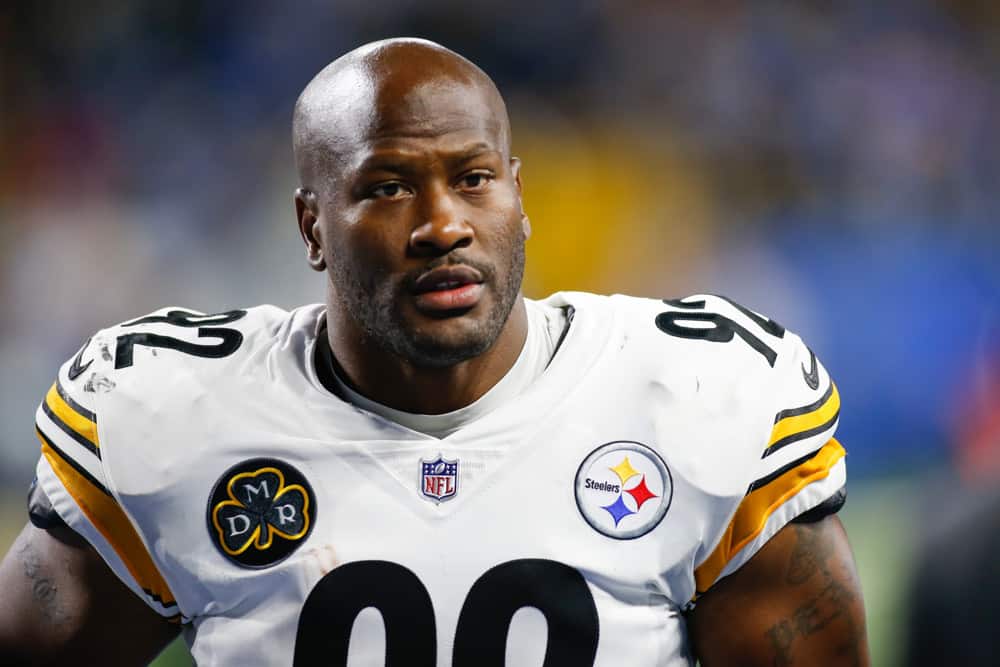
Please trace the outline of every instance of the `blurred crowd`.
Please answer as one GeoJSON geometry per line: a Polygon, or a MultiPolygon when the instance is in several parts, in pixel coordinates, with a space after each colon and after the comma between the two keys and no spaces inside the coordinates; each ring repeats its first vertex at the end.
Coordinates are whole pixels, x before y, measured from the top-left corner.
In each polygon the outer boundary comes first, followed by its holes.
{"type": "Polygon", "coordinates": [[[31,416],[59,366],[94,329],[172,304],[213,312],[266,301],[289,307],[321,298],[322,280],[307,270],[294,226],[289,119],[296,95],[316,71],[336,56],[370,39],[407,34],[435,39],[471,58],[497,80],[513,117],[515,152],[524,159],[525,204],[533,222],[526,292],[537,297],[557,289],[587,289],[666,297],[697,291],[723,292],[801,332],[835,375],[843,397],[842,438],[851,453],[852,474],[884,474],[959,458],[969,473],[1000,467],[1000,212],[996,196],[1000,169],[1000,4],[933,1],[674,2],[592,0],[488,3],[418,0],[206,3],[109,0],[69,3],[10,3],[0,10],[0,369],[0,482],[27,485],[36,455],[31,416]]]}

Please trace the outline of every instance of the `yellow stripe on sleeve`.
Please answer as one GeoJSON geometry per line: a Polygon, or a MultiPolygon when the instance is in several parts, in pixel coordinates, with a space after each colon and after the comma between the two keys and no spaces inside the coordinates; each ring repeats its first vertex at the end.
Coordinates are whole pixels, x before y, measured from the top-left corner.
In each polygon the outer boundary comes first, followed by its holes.
{"type": "Polygon", "coordinates": [[[695,571],[696,587],[698,594],[705,592],[717,579],[729,561],[745,546],[760,534],[772,513],[790,498],[810,483],[827,477],[834,464],[845,455],[845,450],[835,439],[831,439],[816,455],[745,496],[715,550],[695,571]]]}
{"type": "Polygon", "coordinates": [[[176,605],[174,596],[150,556],[127,516],[114,499],[107,492],[60,455],[39,432],[42,453],[58,478],[84,514],[112,547],[136,582],[151,597],[167,608],[176,605]]]}
{"type": "Polygon", "coordinates": [[[46,395],[45,402],[49,409],[66,425],[89,442],[96,448],[98,448],[97,426],[95,422],[82,415],[71,407],[60,395],[54,383],[46,395]]]}
{"type": "Polygon", "coordinates": [[[839,393],[835,385],[831,385],[832,390],[828,398],[814,410],[802,414],[786,417],[777,422],[772,430],[768,445],[770,447],[788,437],[820,426],[828,422],[836,416],[840,408],[840,400],[839,393]]]}

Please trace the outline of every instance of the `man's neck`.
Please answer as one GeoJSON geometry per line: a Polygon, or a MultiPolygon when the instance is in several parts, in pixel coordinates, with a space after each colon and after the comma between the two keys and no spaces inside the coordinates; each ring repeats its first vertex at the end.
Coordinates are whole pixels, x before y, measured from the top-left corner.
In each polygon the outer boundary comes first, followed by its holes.
{"type": "Polygon", "coordinates": [[[442,368],[417,366],[376,346],[351,332],[337,322],[330,322],[327,331],[330,347],[338,367],[337,372],[356,391],[374,401],[401,411],[419,414],[443,414],[469,405],[489,391],[514,365],[525,343],[528,329],[527,315],[523,298],[518,298],[498,338],[486,352],[465,361],[442,368]]]}

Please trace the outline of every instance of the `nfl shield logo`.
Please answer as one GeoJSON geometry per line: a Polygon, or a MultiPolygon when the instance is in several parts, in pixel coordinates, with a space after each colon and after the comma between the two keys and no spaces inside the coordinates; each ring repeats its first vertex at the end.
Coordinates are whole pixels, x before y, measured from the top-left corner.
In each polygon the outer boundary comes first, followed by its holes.
{"type": "Polygon", "coordinates": [[[440,453],[434,461],[421,461],[421,468],[420,487],[423,495],[439,503],[453,498],[457,494],[459,460],[446,460],[440,453]]]}

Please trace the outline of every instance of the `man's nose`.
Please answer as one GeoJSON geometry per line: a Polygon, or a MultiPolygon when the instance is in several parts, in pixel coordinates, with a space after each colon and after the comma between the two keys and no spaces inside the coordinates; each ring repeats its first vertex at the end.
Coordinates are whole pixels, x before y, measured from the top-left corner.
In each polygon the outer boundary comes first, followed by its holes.
{"type": "Polygon", "coordinates": [[[411,233],[409,243],[412,251],[424,255],[434,255],[445,254],[453,250],[471,245],[474,235],[473,229],[463,215],[462,208],[453,200],[454,195],[448,187],[425,193],[425,199],[420,211],[422,222],[415,227],[411,233]]]}

